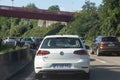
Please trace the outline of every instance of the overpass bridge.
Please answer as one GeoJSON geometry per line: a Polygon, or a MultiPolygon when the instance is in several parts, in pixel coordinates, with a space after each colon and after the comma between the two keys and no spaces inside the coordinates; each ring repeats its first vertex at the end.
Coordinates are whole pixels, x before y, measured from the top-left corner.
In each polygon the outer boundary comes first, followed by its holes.
{"type": "Polygon", "coordinates": [[[0,5],[0,16],[9,17],[21,18],[36,19],[48,20],[57,21],[69,22],[73,20],[74,20],[74,13],[73,12],[59,11],[53,11],[49,10],[37,9],[30,8],[20,7],[6,6],[0,5]]]}

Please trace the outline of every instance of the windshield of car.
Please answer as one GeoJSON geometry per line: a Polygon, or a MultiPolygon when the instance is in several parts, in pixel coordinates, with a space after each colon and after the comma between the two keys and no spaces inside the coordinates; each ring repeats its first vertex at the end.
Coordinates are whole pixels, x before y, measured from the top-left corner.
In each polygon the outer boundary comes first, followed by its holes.
{"type": "Polygon", "coordinates": [[[118,42],[118,39],[115,37],[104,37],[103,36],[102,41],[107,42],[118,42]]]}
{"type": "Polygon", "coordinates": [[[83,47],[79,39],[77,38],[69,38],[64,37],[60,38],[49,38],[45,39],[41,47],[42,48],[82,48],[83,47]]]}

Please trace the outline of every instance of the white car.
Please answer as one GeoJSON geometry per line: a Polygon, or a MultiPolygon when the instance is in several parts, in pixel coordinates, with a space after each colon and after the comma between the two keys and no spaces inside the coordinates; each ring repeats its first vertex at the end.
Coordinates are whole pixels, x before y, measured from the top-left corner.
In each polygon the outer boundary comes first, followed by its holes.
{"type": "Polygon", "coordinates": [[[17,42],[15,38],[13,37],[7,37],[4,41],[3,39],[3,43],[4,45],[15,46],[17,45],[17,42]]]}
{"type": "Polygon", "coordinates": [[[75,35],[50,35],[45,37],[40,45],[40,46],[36,53],[34,63],[34,68],[36,76],[36,79],[40,79],[47,74],[47,75],[56,74],[54,75],[59,74],[77,74],[86,79],[90,78],[89,77],[90,60],[90,57],[85,47],[85,45],[84,45],[82,40],[80,40],[79,36],[75,35]]]}

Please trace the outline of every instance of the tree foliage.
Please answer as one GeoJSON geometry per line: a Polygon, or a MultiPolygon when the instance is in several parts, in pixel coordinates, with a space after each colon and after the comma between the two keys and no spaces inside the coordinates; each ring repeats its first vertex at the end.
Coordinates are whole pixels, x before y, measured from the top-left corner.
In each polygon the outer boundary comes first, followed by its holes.
{"type": "Polygon", "coordinates": [[[76,13],[75,17],[75,21],[71,22],[68,26],[69,27],[64,28],[61,32],[58,33],[62,34],[60,33],[71,34],[76,34],[92,40],[93,39],[97,36],[99,35],[114,36],[118,36],[119,38],[120,34],[120,14],[119,16],[120,12],[120,0],[103,0],[103,3],[97,8],[94,3],[88,2],[90,1],[85,2],[85,3],[82,8],[84,8],[78,13],[76,13]]]}
{"type": "MultiPolygon", "coordinates": [[[[0,34],[1,32],[0,37],[4,38],[10,36],[18,37],[22,36],[25,32],[31,29],[32,29],[32,28],[37,26],[37,20],[29,19],[25,19],[15,18],[1,17],[0,18],[0,34]]],[[[31,3],[26,6],[28,8],[38,8],[35,6],[36,5],[31,3]]]]}
{"type": "Polygon", "coordinates": [[[103,5],[101,5],[99,9],[99,13],[101,21],[101,28],[102,32],[100,32],[104,35],[106,35],[111,36],[109,35],[117,36],[115,35],[120,34],[120,30],[119,32],[120,28],[119,29],[120,21],[120,14],[119,16],[120,12],[120,0],[115,1],[117,0],[103,0],[103,5]]]}
{"type": "Polygon", "coordinates": [[[36,5],[33,3],[28,4],[26,7],[29,8],[33,8],[37,9],[36,5]]]}
{"type": "Polygon", "coordinates": [[[80,36],[92,38],[88,36],[92,36],[92,37],[97,35],[98,34],[99,34],[98,30],[99,32],[99,17],[97,12],[97,8],[94,3],[88,1],[84,3],[86,4],[82,6],[84,7],[81,8],[83,8],[80,12],[75,14],[75,20],[73,22],[69,23],[69,25],[64,29],[62,29],[64,30],[59,33],[62,34],[60,33],[68,34],[76,34],[80,36]]]}
{"type": "Polygon", "coordinates": [[[60,11],[60,9],[58,5],[53,5],[49,7],[48,10],[51,10],[60,11]]]}

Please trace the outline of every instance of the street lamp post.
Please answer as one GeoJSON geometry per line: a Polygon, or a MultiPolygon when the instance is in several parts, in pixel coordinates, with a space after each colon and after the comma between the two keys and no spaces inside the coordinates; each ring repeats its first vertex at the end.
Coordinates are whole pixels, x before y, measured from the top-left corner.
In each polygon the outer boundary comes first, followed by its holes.
{"type": "MultiPolygon", "coordinates": [[[[11,16],[11,21],[10,32],[10,38],[12,36],[11,32],[12,24],[13,20],[12,22],[12,18],[11,16]]],[[[13,1],[15,0],[10,0],[12,1],[12,5],[11,10],[13,7],[13,1]]]]}
{"type": "Polygon", "coordinates": [[[11,0],[12,2],[12,8],[13,6],[13,1],[15,0],[11,0]]]}

